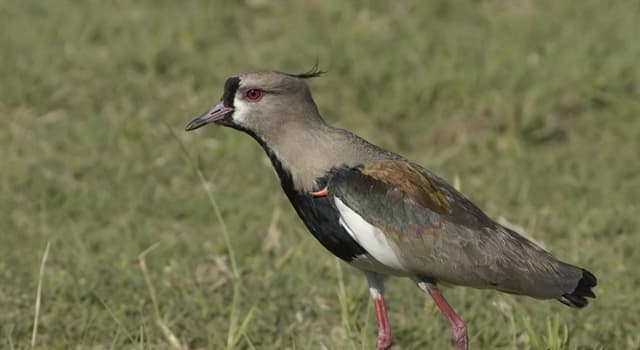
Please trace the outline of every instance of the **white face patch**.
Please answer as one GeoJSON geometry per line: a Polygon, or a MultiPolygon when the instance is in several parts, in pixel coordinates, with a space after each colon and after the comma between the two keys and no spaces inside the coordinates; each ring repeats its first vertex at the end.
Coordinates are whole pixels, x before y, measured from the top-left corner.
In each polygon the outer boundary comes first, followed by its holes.
{"type": "Polygon", "coordinates": [[[342,202],[339,198],[335,197],[334,202],[340,214],[339,222],[351,236],[358,243],[372,256],[381,263],[392,269],[400,270],[404,269],[398,257],[390,245],[384,233],[380,229],[369,223],[354,211],[342,202]]]}
{"type": "Polygon", "coordinates": [[[247,126],[246,123],[248,119],[248,115],[250,110],[250,108],[247,102],[241,98],[235,97],[233,102],[234,110],[232,117],[232,119],[237,125],[247,126]]]}

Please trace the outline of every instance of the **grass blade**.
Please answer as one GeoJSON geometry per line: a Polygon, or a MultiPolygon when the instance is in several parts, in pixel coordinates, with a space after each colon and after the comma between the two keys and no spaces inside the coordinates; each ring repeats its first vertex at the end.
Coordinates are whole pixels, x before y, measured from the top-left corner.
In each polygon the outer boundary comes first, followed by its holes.
{"type": "Polygon", "coordinates": [[[44,252],[42,257],[39,271],[39,275],[36,296],[34,317],[32,333],[31,342],[31,347],[35,347],[37,335],[38,331],[39,317],[41,302],[42,289],[44,273],[46,263],[50,247],[50,242],[48,239],[47,241],[44,252]]]}

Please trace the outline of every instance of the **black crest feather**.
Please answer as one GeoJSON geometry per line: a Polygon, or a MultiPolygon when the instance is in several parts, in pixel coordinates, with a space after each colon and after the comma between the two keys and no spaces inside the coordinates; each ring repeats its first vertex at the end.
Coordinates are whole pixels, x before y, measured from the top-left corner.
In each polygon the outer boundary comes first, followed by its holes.
{"type": "Polygon", "coordinates": [[[287,75],[298,78],[303,79],[308,79],[317,77],[327,72],[325,71],[319,70],[318,65],[318,63],[315,63],[313,67],[309,70],[305,72],[297,74],[287,74],[287,75]]]}

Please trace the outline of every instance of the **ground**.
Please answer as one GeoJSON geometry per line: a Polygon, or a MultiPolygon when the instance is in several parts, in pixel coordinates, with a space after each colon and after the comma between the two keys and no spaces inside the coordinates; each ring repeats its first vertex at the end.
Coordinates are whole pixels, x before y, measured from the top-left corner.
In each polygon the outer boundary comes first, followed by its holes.
{"type": "MultiPolygon", "coordinates": [[[[316,64],[328,73],[309,82],[321,113],[329,122],[354,131],[429,168],[457,186],[491,216],[516,226],[562,259],[590,269],[599,277],[598,296],[586,309],[571,309],[559,303],[463,288],[444,288],[445,296],[467,322],[472,349],[639,349],[640,223],[640,75],[639,6],[637,2],[517,0],[356,2],[290,1],[183,2],[171,1],[0,1],[0,348],[61,349],[371,349],[375,341],[375,321],[363,276],[331,256],[306,231],[285,198],[261,149],[247,136],[229,129],[209,127],[190,133],[183,132],[184,124],[219,101],[225,77],[241,71],[268,69],[301,72],[316,64]],[[40,300],[36,333],[33,337],[36,300],[40,300]]],[[[452,347],[447,324],[428,299],[408,280],[394,279],[389,282],[386,297],[397,349],[443,349],[452,347]]]]}

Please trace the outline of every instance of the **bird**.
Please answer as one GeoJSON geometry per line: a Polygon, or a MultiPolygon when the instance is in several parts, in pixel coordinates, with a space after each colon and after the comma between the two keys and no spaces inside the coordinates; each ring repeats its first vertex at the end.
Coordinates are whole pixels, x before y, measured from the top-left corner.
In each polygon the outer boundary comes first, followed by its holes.
{"type": "Polygon", "coordinates": [[[384,286],[389,277],[409,277],[424,293],[429,294],[449,324],[454,346],[460,350],[469,349],[467,326],[446,300],[438,287],[443,284],[493,290],[540,299],[555,299],[570,307],[581,308],[588,304],[587,298],[595,298],[596,277],[589,271],[562,261],[525,237],[493,220],[466,197],[440,177],[420,165],[373,144],[349,131],[329,125],[322,117],[313,98],[307,81],[324,73],[315,67],[308,72],[294,74],[277,71],[259,71],[237,74],[226,79],[220,102],[187,124],[185,130],[190,131],[211,124],[232,128],[250,135],[265,151],[277,174],[282,188],[299,217],[319,243],[340,259],[364,272],[375,309],[377,324],[376,350],[390,349],[393,341],[384,299],[384,286]]]}

